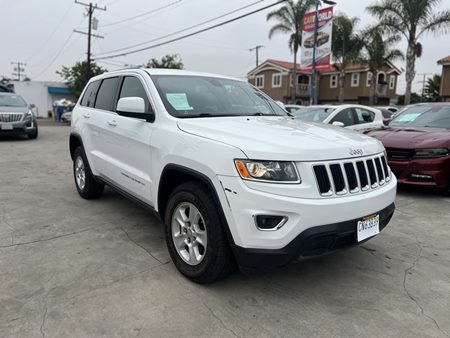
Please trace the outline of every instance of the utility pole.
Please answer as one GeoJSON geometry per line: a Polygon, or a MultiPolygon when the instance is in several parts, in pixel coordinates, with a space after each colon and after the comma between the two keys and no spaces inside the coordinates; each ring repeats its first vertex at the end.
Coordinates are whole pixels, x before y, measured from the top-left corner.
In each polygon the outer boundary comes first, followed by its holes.
{"type": "Polygon", "coordinates": [[[19,62],[12,62],[10,63],[17,66],[15,68],[14,66],[14,71],[12,74],[13,76],[17,76],[19,82],[21,80],[21,76],[24,72],[25,70],[23,67],[27,65],[26,63],[18,61],[19,62]]]}
{"type": "MultiPolygon", "coordinates": [[[[85,6],[87,11],[88,21],[88,32],[79,31],[75,29],[74,28],[74,32],[86,35],[88,36],[87,53],[87,63],[86,80],[87,82],[90,78],[91,68],[91,37],[103,38],[103,36],[92,34],[92,21],[93,17],[92,16],[94,12],[96,9],[106,11],[106,6],[102,7],[98,7],[96,3],[94,6],[91,2],[89,4],[81,2],[77,0],[75,0],[75,3],[78,4],[85,6]]],[[[93,28],[96,29],[96,27],[93,28]]]]}
{"type": "Polygon", "coordinates": [[[425,88],[426,80],[427,75],[432,75],[432,73],[421,73],[417,74],[419,76],[423,76],[423,80],[418,82],[421,83],[422,83],[422,97],[424,97],[424,92],[425,88]]]}
{"type": "Polygon", "coordinates": [[[262,45],[258,45],[248,50],[251,52],[254,51],[256,52],[256,67],[260,66],[259,65],[259,49],[265,47],[262,45]]]}

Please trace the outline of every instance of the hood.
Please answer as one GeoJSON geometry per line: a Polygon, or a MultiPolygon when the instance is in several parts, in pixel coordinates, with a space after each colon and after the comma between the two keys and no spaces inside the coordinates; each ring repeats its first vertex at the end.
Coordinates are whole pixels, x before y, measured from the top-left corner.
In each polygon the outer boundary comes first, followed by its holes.
{"type": "Polygon", "coordinates": [[[407,127],[400,128],[389,127],[382,129],[369,132],[368,134],[378,139],[388,148],[403,148],[407,149],[424,148],[440,148],[445,147],[450,148],[450,130],[443,128],[405,128],[407,127]]]}
{"type": "Polygon", "coordinates": [[[381,152],[384,148],[380,142],[372,138],[350,130],[320,123],[305,122],[287,117],[269,116],[271,117],[228,117],[202,118],[179,120],[178,125],[182,131],[192,134],[221,142],[239,148],[251,159],[268,160],[313,161],[354,157],[349,153],[362,150],[363,155],[370,155],[381,152]]]}
{"type": "Polygon", "coordinates": [[[30,110],[29,109],[28,107],[16,107],[4,106],[0,106],[0,113],[5,112],[15,112],[26,113],[30,110]]]}

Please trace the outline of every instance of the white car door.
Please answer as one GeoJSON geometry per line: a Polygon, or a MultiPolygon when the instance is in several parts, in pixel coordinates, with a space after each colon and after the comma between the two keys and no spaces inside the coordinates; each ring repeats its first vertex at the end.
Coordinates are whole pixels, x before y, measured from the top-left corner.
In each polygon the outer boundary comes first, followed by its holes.
{"type": "MultiPolygon", "coordinates": [[[[113,113],[106,122],[108,131],[109,138],[108,147],[109,157],[111,161],[108,171],[108,177],[122,189],[150,205],[154,204],[152,200],[153,183],[150,174],[150,165],[152,151],[151,142],[151,136],[153,132],[153,124],[143,119],[123,116],[113,113]]],[[[138,75],[126,75],[121,78],[118,93],[117,102],[120,98],[129,97],[140,97],[144,99],[146,111],[150,111],[151,109],[148,93],[145,88],[143,79],[138,75]]]]}
{"type": "Polygon", "coordinates": [[[365,131],[381,127],[382,123],[382,119],[380,123],[379,124],[376,120],[376,112],[362,107],[354,107],[355,117],[355,124],[349,127],[350,128],[354,130],[361,131],[365,131]]]}
{"type": "Polygon", "coordinates": [[[333,124],[333,122],[341,122],[343,125],[343,127],[352,127],[355,123],[353,108],[345,108],[341,110],[337,109],[334,113],[333,111],[333,117],[329,120],[328,124],[333,124]]]}
{"type": "Polygon", "coordinates": [[[115,147],[114,142],[115,137],[110,128],[108,128],[108,121],[115,115],[113,109],[117,95],[117,91],[119,83],[120,77],[116,76],[102,79],[96,96],[95,104],[87,119],[91,129],[89,132],[91,140],[90,154],[92,162],[95,168],[96,174],[107,179],[111,179],[111,165],[114,161],[114,151],[115,147]]]}

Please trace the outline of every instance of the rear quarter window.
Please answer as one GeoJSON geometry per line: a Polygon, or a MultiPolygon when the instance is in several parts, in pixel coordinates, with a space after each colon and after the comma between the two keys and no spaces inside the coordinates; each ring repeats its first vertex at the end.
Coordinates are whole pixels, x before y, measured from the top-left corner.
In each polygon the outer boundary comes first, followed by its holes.
{"type": "Polygon", "coordinates": [[[100,83],[100,81],[92,81],[88,86],[81,100],[80,104],[81,106],[94,107],[95,99],[100,83]]]}

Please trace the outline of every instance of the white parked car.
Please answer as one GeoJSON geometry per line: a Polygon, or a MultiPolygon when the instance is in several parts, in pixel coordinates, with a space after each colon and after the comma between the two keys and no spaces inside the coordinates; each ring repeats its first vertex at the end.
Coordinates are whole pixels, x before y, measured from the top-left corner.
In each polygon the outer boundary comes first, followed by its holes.
{"type": "Polygon", "coordinates": [[[382,110],[385,109],[383,110],[387,110],[389,111],[393,114],[397,113],[400,109],[399,107],[393,106],[378,106],[374,107],[374,108],[382,110]]]}
{"type": "Polygon", "coordinates": [[[298,111],[294,111],[293,114],[296,118],[307,121],[320,122],[348,128],[359,131],[367,131],[372,129],[381,128],[383,125],[383,116],[380,110],[362,105],[347,104],[338,106],[330,105],[325,105],[309,106],[304,109],[298,111]]]}
{"type": "Polygon", "coordinates": [[[287,111],[293,114],[295,112],[299,110],[302,110],[308,107],[306,106],[290,104],[286,104],[284,107],[287,111]]]}
{"type": "Polygon", "coordinates": [[[393,214],[396,191],[396,181],[387,164],[384,146],[376,139],[344,129],[300,121],[291,117],[270,98],[247,82],[222,76],[167,69],[129,69],[102,74],[90,80],[72,113],[70,144],[75,184],[81,197],[91,199],[101,197],[105,184],[154,211],[165,224],[166,242],[173,262],[181,273],[198,283],[207,283],[225,277],[237,263],[242,268],[265,268],[283,266],[293,261],[314,257],[359,244],[377,234],[387,225],[393,214]]]}

